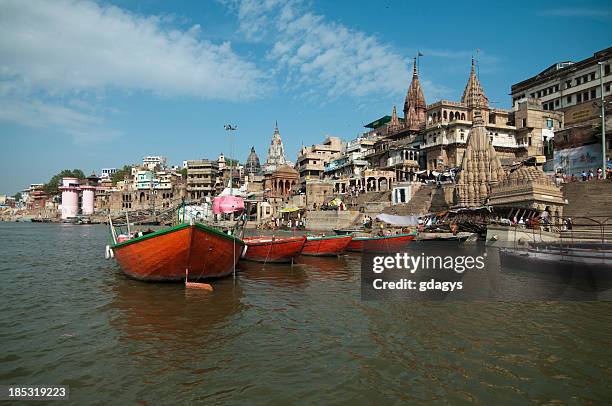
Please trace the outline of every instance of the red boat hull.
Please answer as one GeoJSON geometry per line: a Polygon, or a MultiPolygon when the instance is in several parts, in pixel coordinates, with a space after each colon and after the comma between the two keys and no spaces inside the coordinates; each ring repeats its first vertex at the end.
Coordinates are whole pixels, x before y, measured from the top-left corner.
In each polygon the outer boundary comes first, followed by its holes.
{"type": "Polygon", "coordinates": [[[315,237],[308,238],[301,252],[302,255],[319,256],[334,256],[340,254],[346,250],[353,237],[350,235],[343,235],[341,236],[315,237]]]}
{"type": "Polygon", "coordinates": [[[189,272],[189,279],[194,280],[225,276],[232,273],[239,258],[244,249],[244,243],[240,240],[227,235],[218,231],[199,224],[193,225],[183,224],[166,230],[162,230],[117,244],[112,247],[115,257],[123,272],[130,277],[137,279],[151,281],[183,281],[187,269],[189,272]]]}
{"type": "Polygon", "coordinates": [[[304,245],[306,240],[306,236],[301,237],[291,237],[287,238],[269,237],[248,237],[244,238],[247,248],[245,253],[242,259],[253,261],[271,263],[287,263],[300,254],[304,245]]]}
{"type": "Polygon", "coordinates": [[[401,235],[378,237],[354,237],[348,245],[347,251],[358,252],[374,252],[389,253],[398,252],[405,248],[411,241],[415,240],[416,234],[403,234],[401,235]]]}

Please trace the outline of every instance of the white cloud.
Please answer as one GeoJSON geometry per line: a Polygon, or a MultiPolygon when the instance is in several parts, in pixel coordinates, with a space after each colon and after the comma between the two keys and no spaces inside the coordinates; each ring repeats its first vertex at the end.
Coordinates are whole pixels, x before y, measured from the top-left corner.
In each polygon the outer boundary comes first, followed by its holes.
{"type": "Polygon", "coordinates": [[[0,79],[5,80],[19,80],[33,89],[40,89],[54,95],[111,88],[151,92],[166,96],[190,96],[207,99],[238,100],[256,98],[264,92],[263,73],[252,63],[238,56],[227,42],[216,44],[199,39],[200,26],[195,25],[185,32],[170,28],[164,17],[143,17],[114,6],[103,6],[91,1],[56,0],[52,1],[32,0],[0,0],[0,79]]]}
{"type": "Polygon", "coordinates": [[[295,93],[298,98],[310,94],[315,91],[332,100],[345,95],[359,97],[377,95],[404,94],[410,79],[406,60],[389,46],[382,43],[375,37],[328,20],[322,16],[314,14],[299,0],[242,0],[232,3],[237,12],[241,30],[250,40],[272,42],[272,46],[266,57],[285,78],[284,87],[286,91],[295,93]]]}

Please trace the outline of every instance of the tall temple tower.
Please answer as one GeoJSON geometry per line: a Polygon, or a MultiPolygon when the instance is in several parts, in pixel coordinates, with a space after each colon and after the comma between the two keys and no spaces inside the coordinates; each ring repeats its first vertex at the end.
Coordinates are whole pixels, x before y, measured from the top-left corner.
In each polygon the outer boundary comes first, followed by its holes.
{"type": "Polygon", "coordinates": [[[284,148],[280,134],[278,129],[278,125],[276,121],[275,127],[270,146],[268,152],[267,160],[263,167],[264,172],[269,173],[273,172],[279,167],[287,164],[285,156],[284,148]]]}
{"type": "Polygon", "coordinates": [[[254,146],[252,145],[251,150],[246,162],[245,169],[245,173],[249,175],[262,175],[263,173],[260,163],[259,157],[256,154],[254,146]]]}
{"type": "Polygon", "coordinates": [[[417,69],[416,58],[414,58],[413,71],[413,76],[405,99],[404,108],[404,119],[406,127],[410,130],[418,131],[425,126],[426,118],[426,107],[427,107],[424,95],[420,85],[417,69]]]}
{"type": "Polygon", "coordinates": [[[481,111],[482,106],[488,107],[488,102],[476,75],[472,58],[472,68],[469,80],[463,95],[462,102],[467,104],[469,108],[473,109],[473,115],[472,124],[461,166],[461,171],[458,178],[456,193],[456,205],[462,207],[477,207],[485,204],[491,192],[491,188],[505,178],[505,172],[487,133],[481,111]]]}
{"type": "Polygon", "coordinates": [[[462,97],[461,102],[465,104],[469,109],[473,109],[477,107],[480,109],[489,109],[489,102],[480,83],[476,74],[475,69],[474,59],[472,58],[471,72],[462,97]]]}

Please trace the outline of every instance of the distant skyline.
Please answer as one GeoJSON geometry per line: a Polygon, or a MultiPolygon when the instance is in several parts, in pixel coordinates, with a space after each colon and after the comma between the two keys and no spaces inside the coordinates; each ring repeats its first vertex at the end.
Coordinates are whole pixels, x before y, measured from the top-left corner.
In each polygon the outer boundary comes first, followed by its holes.
{"type": "Polygon", "coordinates": [[[223,125],[229,123],[239,126],[234,135],[234,157],[244,162],[253,144],[263,164],[277,120],[288,160],[295,161],[299,146],[321,142],[328,134],[350,140],[364,131],[363,125],[390,112],[395,104],[400,113],[411,75],[413,57],[421,51],[419,74],[428,104],[440,99],[459,101],[468,78],[472,56],[477,57],[481,82],[493,107],[511,108],[510,85],[533,76],[558,61],[587,59],[597,51],[612,46],[612,5],[606,1],[519,1],[498,6],[490,2],[408,2],[397,0],[374,2],[290,0],[234,0],[169,2],[150,0],[82,1],[0,0],[0,172],[0,194],[13,194],[33,183],[44,183],[61,170],[79,168],[85,172],[139,162],[147,155],[166,155],[170,164],[180,165],[184,159],[216,158],[221,152],[230,157],[230,143],[223,125]]]}

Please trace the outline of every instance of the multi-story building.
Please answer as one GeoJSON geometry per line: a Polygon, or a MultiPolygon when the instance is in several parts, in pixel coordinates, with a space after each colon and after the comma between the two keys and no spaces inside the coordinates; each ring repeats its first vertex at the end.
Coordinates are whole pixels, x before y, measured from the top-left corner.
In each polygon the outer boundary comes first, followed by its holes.
{"type": "Polygon", "coordinates": [[[158,180],[153,172],[149,170],[138,170],[135,175],[136,185],[136,190],[152,190],[158,187],[158,180]]]}
{"type": "Polygon", "coordinates": [[[540,102],[536,99],[529,98],[516,103],[513,115],[513,121],[516,129],[515,134],[516,141],[519,147],[527,149],[527,156],[545,155],[547,159],[552,159],[553,155],[554,133],[564,128],[564,114],[553,110],[545,110],[540,102]]]}
{"type": "Polygon", "coordinates": [[[442,100],[429,105],[427,109],[426,127],[422,137],[421,153],[426,155],[426,170],[441,170],[460,166],[465,152],[468,138],[471,127],[475,108],[480,109],[488,137],[500,158],[512,159],[519,155],[527,155],[525,147],[516,144],[515,129],[511,122],[512,114],[510,110],[490,108],[488,100],[480,83],[475,71],[474,60],[472,64],[470,75],[460,102],[442,100]]]}
{"type": "Polygon", "coordinates": [[[114,174],[117,172],[117,168],[102,168],[101,171],[101,178],[105,178],[106,179],[111,178],[113,174],[114,174]]]}
{"type": "MultiPolygon", "coordinates": [[[[602,166],[601,123],[601,108],[602,86],[607,109],[610,109],[612,98],[612,47],[594,53],[591,57],[578,62],[567,61],[556,63],[533,77],[512,85],[511,94],[515,105],[529,98],[540,100],[544,110],[564,113],[564,127],[554,134],[554,166],[557,171],[572,174],[602,166]]],[[[612,148],[612,111],[606,112],[606,150],[612,148]]],[[[605,156],[610,159],[608,151],[605,156]]]]}
{"type": "Polygon", "coordinates": [[[219,175],[219,169],[217,161],[203,159],[201,160],[189,160],[186,162],[187,166],[187,183],[186,187],[187,195],[190,199],[200,199],[209,196],[214,196],[220,186],[219,175]]]}
{"type": "Polygon", "coordinates": [[[337,137],[327,137],[322,144],[316,144],[309,147],[303,146],[298,155],[298,164],[299,180],[301,185],[305,185],[308,179],[319,179],[323,177],[325,168],[325,164],[338,157],[341,153],[343,149],[343,143],[341,139],[337,137]]]}
{"type": "Polygon", "coordinates": [[[167,160],[165,157],[161,156],[147,156],[143,158],[143,166],[152,171],[166,168],[167,164],[167,160]]]}

